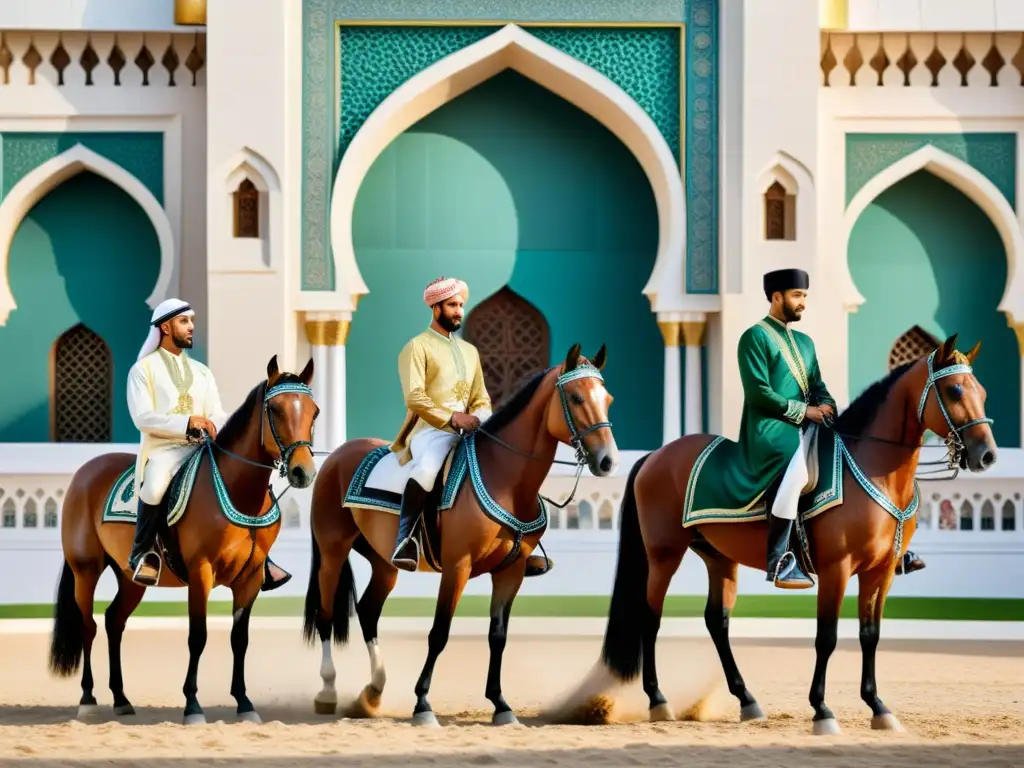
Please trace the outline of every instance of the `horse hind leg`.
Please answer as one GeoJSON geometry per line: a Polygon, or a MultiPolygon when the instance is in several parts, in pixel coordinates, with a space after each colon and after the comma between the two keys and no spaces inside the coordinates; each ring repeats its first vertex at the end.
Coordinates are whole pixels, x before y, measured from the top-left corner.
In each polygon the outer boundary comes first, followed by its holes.
{"type": "Polygon", "coordinates": [[[371,579],[356,608],[364,639],[370,659],[371,679],[361,692],[359,697],[351,709],[350,717],[374,717],[379,710],[386,679],[386,671],[378,637],[379,620],[385,603],[396,584],[399,571],[377,554],[364,538],[360,537],[353,547],[370,562],[372,570],[371,579]]]}
{"type": "Polygon", "coordinates": [[[872,729],[902,732],[905,728],[880,699],[877,692],[876,673],[876,652],[880,637],[880,627],[885,599],[894,575],[892,566],[888,563],[883,567],[858,574],[859,590],[858,607],[860,631],[859,636],[862,653],[861,699],[872,709],[872,729]]]}
{"type": "Polygon", "coordinates": [[[145,587],[137,584],[128,577],[124,575],[114,562],[108,558],[108,562],[116,576],[118,584],[117,593],[105,613],[105,625],[108,647],[109,669],[109,687],[113,695],[114,715],[119,716],[128,716],[135,715],[134,708],[124,693],[121,652],[122,639],[127,620],[139,605],[146,591],[145,587]]]}
{"type": "Polygon", "coordinates": [[[829,660],[836,647],[839,616],[850,574],[845,563],[839,563],[820,573],[817,601],[817,627],[815,643],[816,660],[809,701],[814,710],[813,727],[813,735],[835,735],[840,733],[839,725],[833,713],[825,703],[826,673],[829,660]]]}
{"type": "Polygon", "coordinates": [[[741,722],[766,719],[759,704],[748,690],[734,658],[729,637],[730,616],[735,606],[737,595],[737,563],[726,558],[708,545],[696,544],[691,546],[706,563],[709,579],[709,589],[704,616],[705,624],[717,651],[730,693],[737,698],[741,707],[740,716],[741,722]]]}
{"type": "Polygon", "coordinates": [[[81,687],[82,691],[77,716],[81,719],[91,718],[98,714],[98,704],[93,692],[94,680],[91,663],[91,650],[97,631],[97,626],[93,613],[95,588],[106,563],[101,558],[97,561],[86,559],[65,560],[58,586],[50,653],[50,670],[58,676],[70,676],[82,665],[81,687]]]}
{"type": "Polygon", "coordinates": [[[657,672],[655,650],[664,608],[664,602],[672,579],[679,567],[686,550],[686,545],[679,546],[674,543],[648,550],[649,569],[645,610],[641,620],[642,656],[642,686],[649,699],[649,719],[653,722],[675,720],[675,715],[660,688],[657,672]]]}

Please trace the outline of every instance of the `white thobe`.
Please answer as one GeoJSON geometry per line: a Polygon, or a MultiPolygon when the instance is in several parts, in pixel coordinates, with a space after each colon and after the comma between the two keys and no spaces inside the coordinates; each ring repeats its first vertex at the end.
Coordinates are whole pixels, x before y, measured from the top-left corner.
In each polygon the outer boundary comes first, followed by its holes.
{"type": "MultiPolygon", "coordinates": [[[[141,433],[141,443],[136,465],[137,496],[146,504],[159,505],[174,475],[195,449],[187,440],[186,432],[190,416],[197,415],[209,419],[219,431],[227,420],[213,376],[208,367],[191,358],[187,360],[193,374],[193,380],[188,392],[192,399],[191,412],[182,412],[179,406],[179,393],[158,350],[142,358],[130,369],[127,390],[128,407],[133,421],[141,433]]],[[[186,352],[176,356],[166,353],[182,375],[186,352]]]]}

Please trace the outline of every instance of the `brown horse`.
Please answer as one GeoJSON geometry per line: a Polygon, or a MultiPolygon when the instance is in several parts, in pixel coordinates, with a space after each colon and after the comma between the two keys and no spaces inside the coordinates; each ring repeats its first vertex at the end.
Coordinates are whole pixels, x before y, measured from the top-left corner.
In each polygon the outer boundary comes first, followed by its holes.
{"type": "MultiPolygon", "coordinates": [[[[299,376],[278,370],[276,355],[268,363],[266,380],[259,383],[211,442],[206,437],[173,481],[163,506],[169,506],[182,478],[185,486],[176,509],[181,515],[170,527],[164,522],[160,535],[169,558],[157,586],[188,588],[190,660],[183,689],[186,699],[184,724],[202,724],[206,720],[197,698],[198,664],[207,640],[206,618],[208,597],[213,586],[226,585],[232,590],[234,621],[230,640],[234,658],[231,693],[236,700],[239,719],[257,723],[260,719],[246,693],[244,670],[250,613],[264,579],[264,563],[280,529],[280,510],[269,488],[274,465],[292,487],[307,488],[317,474],[310,446],[312,427],[319,410],[308,387],[314,371],[312,359],[299,376]]],[[[85,653],[79,716],[96,713],[90,652],[98,628],[93,616],[94,590],[105,567],[113,568],[119,588],[105,615],[110,667],[109,685],[116,715],[132,715],[135,711],[123,691],[120,646],[127,619],[141,602],[146,588],[135,583],[127,562],[133,543],[132,517],[112,521],[107,513],[114,488],[121,488],[137,457],[128,453],[106,453],[87,462],[73,475],[63,506],[61,533],[65,560],[58,587],[50,657],[50,671],[64,677],[76,672],[85,653]]]]}
{"type": "MultiPolygon", "coordinates": [[[[902,730],[900,723],[878,697],[874,665],[884,604],[896,566],[913,536],[919,492],[915,475],[925,430],[947,435],[948,467],[984,471],[995,461],[996,446],[983,406],[987,395],[970,368],[981,342],[965,355],[955,350],[955,334],[931,355],[898,368],[869,388],[839,416],[833,428],[819,427],[819,442],[834,441],[838,458],[833,469],[842,480],[838,505],[804,521],[808,542],[807,557],[818,575],[816,661],[810,693],[815,734],[839,733],[839,726],[825,702],[826,667],[837,642],[837,621],[849,578],[858,575],[860,638],[863,659],[861,697],[872,710],[874,729],[902,730]]],[[[761,707],[746,687],[733,656],[728,637],[729,618],[737,597],[737,564],[765,571],[767,529],[763,514],[753,522],[699,522],[684,528],[681,517],[693,465],[713,436],[693,435],[675,440],[641,459],[629,473],[621,509],[621,527],[617,569],[601,659],[591,677],[564,703],[566,715],[615,683],[629,681],[641,673],[652,721],[674,718],[659,687],[655,661],[655,645],[667,589],[688,548],[694,549],[707,566],[710,581],[704,621],[719,655],[729,690],[741,702],[741,720],[763,719],[761,707]]]]}
{"type": "MultiPolygon", "coordinates": [[[[606,413],[612,400],[600,373],[606,360],[603,346],[591,363],[581,356],[579,343],[570,348],[563,365],[537,375],[474,433],[462,439],[455,452],[451,478],[445,489],[440,478],[426,507],[443,509],[436,517],[438,551],[425,547],[426,557],[433,557],[441,576],[427,659],[415,688],[417,699],[412,722],[419,725],[439,725],[427,699],[435,662],[447,644],[452,617],[468,579],[490,572],[492,579],[489,643],[491,653],[485,695],[494,705],[494,725],[516,723],[515,715],[502,697],[500,675],[510,611],[525,574],[526,560],[542,537],[548,520],[538,492],[552,465],[558,441],[576,448],[579,470],[585,460],[594,476],[609,476],[618,466],[618,452],[606,413]],[[445,504],[437,508],[437,496],[451,493],[445,504]]],[[[381,455],[389,449],[383,439],[353,439],[338,447],[323,464],[312,494],[311,520],[313,556],[304,619],[304,637],[312,643],[315,628],[324,652],[320,672],[324,686],[314,699],[317,713],[332,714],[338,706],[330,639],[343,646],[348,640],[349,619],[355,606],[371,660],[371,681],[360,694],[359,704],[364,715],[378,709],[386,675],[377,639],[378,620],[397,579],[397,570],[390,562],[398,527],[398,515],[383,509],[348,506],[353,481],[367,457],[375,450],[381,455]],[[349,554],[352,548],[368,559],[372,568],[372,578],[357,606],[349,554]]],[[[432,570],[421,562],[420,571],[432,570]]]]}

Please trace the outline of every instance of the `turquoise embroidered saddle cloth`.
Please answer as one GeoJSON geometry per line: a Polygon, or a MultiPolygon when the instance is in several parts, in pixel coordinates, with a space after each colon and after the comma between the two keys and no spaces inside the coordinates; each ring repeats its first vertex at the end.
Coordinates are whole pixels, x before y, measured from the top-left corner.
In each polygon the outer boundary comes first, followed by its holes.
{"type": "MultiPolygon", "coordinates": [[[[182,517],[188,504],[199,468],[206,451],[198,446],[173,477],[162,503],[166,510],[168,527],[175,525],[182,517]]],[[[138,500],[135,473],[136,465],[134,461],[116,480],[106,500],[101,522],[119,522],[135,524],[138,516],[138,500]]]]}

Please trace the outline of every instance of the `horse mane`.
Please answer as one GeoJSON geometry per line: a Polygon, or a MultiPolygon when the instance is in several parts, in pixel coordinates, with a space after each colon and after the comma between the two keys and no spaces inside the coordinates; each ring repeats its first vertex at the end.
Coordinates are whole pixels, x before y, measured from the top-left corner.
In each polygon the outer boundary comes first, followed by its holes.
{"type": "Polygon", "coordinates": [[[870,385],[837,417],[834,426],[835,430],[845,435],[860,436],[871,425],[878,410],[888,397],[895,383],[918,361],[914,360],[900,365],[890,371],[886,376],[870,385]]]}
{"type": "MultiPolygon", "coordinates": [[[[233,412],[223,426],[218,432],[215,443],[225,447],[235,444],[244,434],[250,422],[254,410],[261,408],[268,381],[263,380],[250,391],[240,407],[233,412]]],[[[303,383],[297,374],[285,372],[280,375],[274,384],[289,383],[303,383]]]]}
{"type": "Polygon", "coordinates": [[[536,374],[528,381],[481,425],[486,431],[492,434],[496,434],[511,423],[525,408],[532,399],[549,370],[547,369],[536,374]]]}

